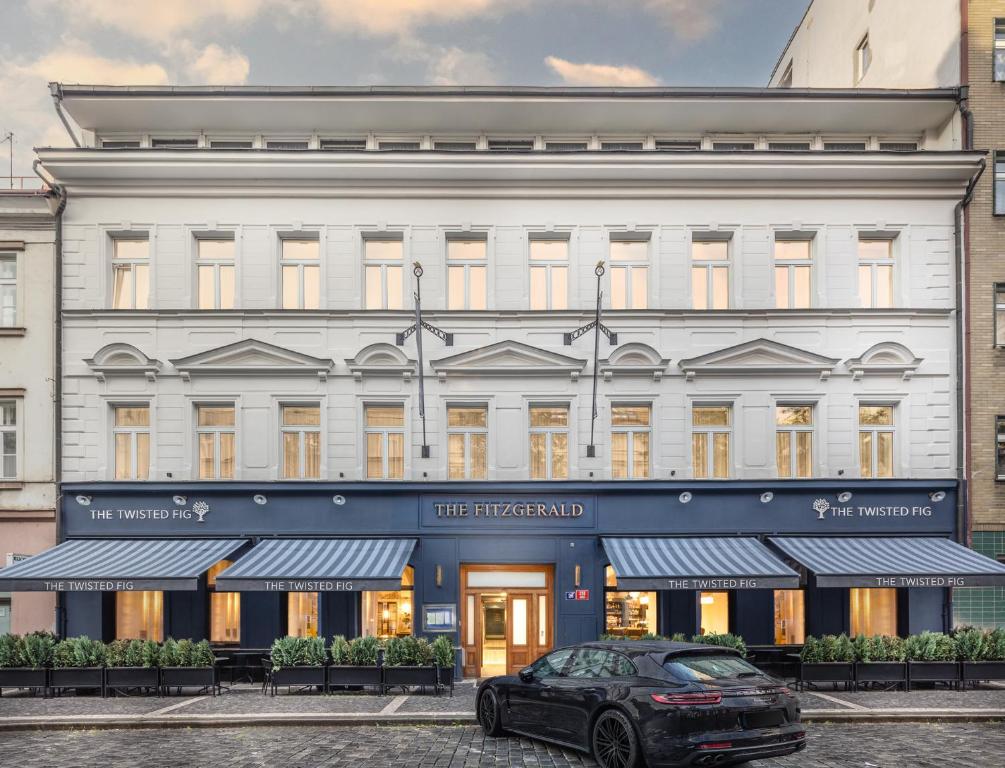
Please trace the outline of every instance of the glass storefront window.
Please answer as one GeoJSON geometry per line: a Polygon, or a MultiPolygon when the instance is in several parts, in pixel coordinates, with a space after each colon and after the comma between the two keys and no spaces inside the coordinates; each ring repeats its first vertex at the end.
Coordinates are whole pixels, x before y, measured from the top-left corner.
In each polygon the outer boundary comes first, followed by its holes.
{"type": "Polygon", "coordinates": [[[852,636],[863,635],[869,636],[878,635],[897,636],[897,609],[896,588],[851,588],[850,593],[850,627],[852,636]]]}
{"type": "Polygon", "coordinates": [[[783,645],[802,644],[805,639],[805,626],[804,593],[802,589],[782,589],[774,591],[774,641],[776,645],[783,645]]]}
{"type": "Polygon", "coordinates": [[[222,560],[212,566],[207,572],[207,586],[210,591],[210,633],[209,640],[214,643],[240,643],[240,592],[215,592],[216,576],[232,564],[230,560],[222,560]]]}
{"type": "Polygon", "coordinates": [[[414,631],[414,569],[407,565],[402,574],[401,589],[396,591],[366,591],[362,592],[363,610],[363,635],[374,636],[384,639],[392,637],[400,637],[412,635],[414,631]]]}
{"type": "Polygon", "coordinates": [[[115,635],[116,639],[133,639],[163,641],[163,591],[137,591],[135,592],[115,592],[115,608],[116,622],[115,635]]]}
{"type": "Polygon", "coordinates": [[[290,592],[288,596],[288,620],[287,635],[299,637],[314,637],[318,635],[318,592],[290,592]]]}
{"type": "Polygon", "coordinates": [[[721,634],[729,632],[729,602],[730,596],[728,592],[700,592],[700,634],[704,635],[712,633],[721,634]]]}
{"type": "Polygon", "coordinates": [[[605,573],[605,585],[608,589],[605,593],[605,633],[612,635],[634,638],[647,634],[654,634],[658,632],[657,611],[657,592],[615,591],[617,586],[616,574],[611,566],[607,566],[605,573]]]}

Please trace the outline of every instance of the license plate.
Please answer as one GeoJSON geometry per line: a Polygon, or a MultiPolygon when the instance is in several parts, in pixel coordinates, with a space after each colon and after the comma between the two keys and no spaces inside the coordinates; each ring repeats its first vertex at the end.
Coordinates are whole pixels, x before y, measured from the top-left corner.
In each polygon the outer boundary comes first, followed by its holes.
{"type": "Polygon", "coordinates": [[[744,725],[746,729],[757,729],[775,727],[784,724],[784,713],[780,710],[771,710],[769,711],[749,713],[743,715],[744,725]]]}

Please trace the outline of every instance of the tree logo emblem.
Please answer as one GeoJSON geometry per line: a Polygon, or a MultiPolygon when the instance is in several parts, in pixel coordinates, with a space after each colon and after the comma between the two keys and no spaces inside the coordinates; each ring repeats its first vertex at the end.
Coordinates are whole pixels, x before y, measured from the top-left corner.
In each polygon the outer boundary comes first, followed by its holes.
{"type": "Polygon", "coordinates": [[[197,517],[197,522],[201,523],[205,522],[205,515],[209,513],[210,507],[208,503],[203,501],[197,501],[192,506],[192,511],[197,517]]]}
{"type": "Polygon", "coordinates": [[[812,506],[818,515],[817,520],[823,520],[825,514],[830,508],[830,502],[823,498],[818,498],[813,502],[812,506]]]}

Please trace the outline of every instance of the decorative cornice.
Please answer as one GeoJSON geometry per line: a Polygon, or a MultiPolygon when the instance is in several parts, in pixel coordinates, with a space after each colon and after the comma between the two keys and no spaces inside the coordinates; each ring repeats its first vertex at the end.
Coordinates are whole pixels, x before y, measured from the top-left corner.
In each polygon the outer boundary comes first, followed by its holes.
{"type": "Polygon", "coordinates": [[[247,339],[170,361],[185,380],[194,375],[295,375],[313,374],[325,381],[334,363],[331,359],[318,358],[255,339],[247,339]]]}
{"type": "Polygon", "coordinates": [[[566,374],[576,380],[586,365],[586,360],[568,356],[513,340],[499,342],[431,361],[430,367],[442,378],[451,373],[470,375],[486,375],[525,376],[566,374]]]}
{"type": "Polygon", "coordinates": [[[693,379],[696,374],[707,375],[761,375],[816,374],[825,380],[840,360],[836,358],[831,358],[764,338],[760,338],[692,358],[680,360],[678,365],[688,379],[693,379]]]}

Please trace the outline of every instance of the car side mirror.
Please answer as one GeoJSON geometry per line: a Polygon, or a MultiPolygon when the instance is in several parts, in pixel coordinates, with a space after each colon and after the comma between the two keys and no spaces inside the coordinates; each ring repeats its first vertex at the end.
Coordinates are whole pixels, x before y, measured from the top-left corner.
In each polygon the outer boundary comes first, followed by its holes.
{"type": "Polygon", "coordinates": [[[518,676],[521,681],[526,683],[534,681],[534,675],[533,670],[529,667],[521,669],[518,673],[518,676]]]}

